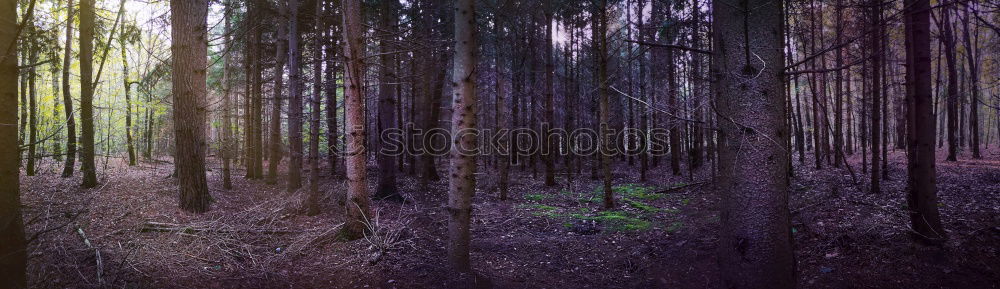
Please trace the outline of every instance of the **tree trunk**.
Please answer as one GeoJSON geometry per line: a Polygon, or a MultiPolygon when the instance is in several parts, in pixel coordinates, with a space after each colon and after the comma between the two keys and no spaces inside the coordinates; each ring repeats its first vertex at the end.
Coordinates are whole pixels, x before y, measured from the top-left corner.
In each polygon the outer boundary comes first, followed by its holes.
{"type": "Polygon", "coordinates": [[[342,0],[342,7],[345,67],[345,99],[347,147],[345,152],[346,160],[346,171],[348,191],[348,201],[346,205],[346,222],[340,233],[341,238],[352,240],[363,237],[365,226],[371,216],[369,195],[367,187],[366,161],[367,153],[364,145],[366,137],[365,121],[365,105],[366,99],[363,88],[364,78],[364,54],[361,5],[360,0],[342,0]]]}
{"type": "MultiPolygon", "coordinates": [[[[28,140],[28,146],[26,172],[26,176],[34,176],[36,172],[36,156],[38,127],[37,104],[37,88],[36,84],[37,72],[36,66],[32,65],[28,70],[28,87],[22,89],[28,90],[28,140]]],[[[33,64],[37,62],[38,48],[36,28],[33,22],[28,22],[27,33],[25,40],[29,42],[26,46],[28,46],[28,64],[33,64]]]]}
{"type": "Polygon", "coordinates": [[[471,218],[472,208],[471,203],[476,188],[477,154],[477,136],[474,132],[477,128],[477,102],[476,87],[477,75],[476,71],[477,29],[474,0],[455,0],[455,50],[452,86],[455,88],[453,92],[452,127],[451,131],[455,144],[451,150],[449,193],[447,209],[450,217],[448,230],[449,242],[448,250],[450,263],[457,271],[471,271],[469,256],[471,218]]]}
{"type": "MultiPolygon", "coordinates": [[[[273,76],[274,80],[271,114],[269,126],[269,138],[268,167],[266,179],[266,183],[273,184],[277,184],[278,174],[278,170],[282,157],[281,147],[282,143],[281,139],[281,110],[283,98],[285,62],[288,56],[287,50],[289,37],[292,35],[287,32],[288,24],[279,21],[276,35],[278,36],[276,48],[274,73],[273,76]]],[[[291,122],[291,116],[289,116],[289,122],[291,122]]],[[[291,124],[289,124],[289,130],[291,130],[291,124]]]]}
{"type": "Polygon", "coordinates": [[[73,17],[74,13],[73,6],[73,0],[69,0],[67,8],[68,12],[66,27],[66,34],[63,58],[62,85],[62,89],[67,136],[66,143],[66,156],[64,166],[61,177],[70,177],[74,173],[77,150],[76,124],[74,114],[73,101],[71,93],[70,74],[73,31],[73,17]]]}
{"type": "Polygon", "coordinates": [[[933,104],[931,81],[931,56],[930,7],[929,0],[906,0],[904,6],[906,44],[907,82],[907,137],[908,159],[907,205],[915,237],[926,241],[937,242],[942,241],[945,235],[940,218],[936,193],[935,143],[935,120],[933,116],[933,104]]]}
{"type": "Polygon", "coordinates": [[[607,69],[607,28],[608,20],[606,6],[606,0],[598,0],[596,15],[597,19],[596,24],[596,36],[594,39],[596,45],[597,75],[599,118],[599,142],[600,150],[598,151],[603,182],[603,208],[610,209],[615,206],[612,189],[612,181],[610,165],[610,157],[612,142],[610,138],[610,128],[609,126],[610,114],[608,91],[609,81],[607,69]]]}
{"type": "MultiPolygon", "coordinates": [[[[223,125],[223,139],[220,153],[223,163],[223,187],[228,190],[232,189],[231,174],[231,165],[233,153],[232,108],[232,81],[231,70],[232,61],[229,52],[224,56],[223,71],[223,125]]],[[[223,19],[224,23],[224,38],[227,50],[232,50],[232,39],[230,34],[232,30],[231,23],[233,4],[232,0],[225,0],[225,7],[223,19]]]]}
{"type": "Polygon", "coordinates": [[[171,36],[173,43],[171,47],[172,63],[173,115],[175,130],[175,161],[180,189],[179,202],[182,209],[191,212],[200,213],[209,210],[211,199],[208,189],[205,168],[205,129],[207,88],[206,79],[207,55],[207,22],[208,0],[172,0],[170,4],[171,36]]]}
{"type": "Polygon", "coordinates": [[[122,59],[123,71],[123,83],[125,90],[126,111],[125,109],[126,123],[125,127],[127,151],[129,159],[129,166],[136,166],[136,159],[135,148],[133,142],[132,130],[131,93],[131,83],[129,79],[128,61],[125,34],[125,25],[123,25],[121,34],[123,35],[119,39],[122,59]]]}
{"type": "MultiPolygon", "coordinates": [[[[395,131],[397,98],[396,89],[400,82],[395,71],[395,56],[391,54],[397,49],[392,43],[396,40],[390,38],[396,37],[396,26],[398,6],[398,0],[382,0],[380,4],[381,14],[380,24],[382,32],[391,35],[384,38],[379,46],[382,53],[379,58],[381,63],[379,71],[378,128],[380,138],[386,135],[386,131],[395,131]]],[[[388,199],[403,200],[398,191],[396,180],[396,162],[397,154],[382,150],[376,152],[378,164],[378,183],[375,194],[375,199],[388,199]]]]}
{"type": "MultiPolygon", "coordinates": [[[[834,115],[834,130],[833,134],[834,140],[834,167],[839,168],[844,161],[843,148],[844,144],[843,131],[843,69],[837,69],[835,76],[834,115]]],[[[836,7],[836,38],[835,43],[842,43],[843,27],[844,29],[843,18],[843,0],[837,0],[836,7]]],[[[843,48],[836,49],[835,64],[838,68],[843,67],[843,48]]]]}
{"type": "MultiPolygon", "coordinates": [[[[552,27],[553,12],[545,11],[545,34],[546,40],[544,48],[545,70],[544,69],[545,97],[544,103],[545,105],[544,118],[545,123],[541,125],[541,135],[542,155],[545,167],[545,186],[555,186],[555,168],[554,163],[557,150],[552,140],[552,128],[555,124],[554,115],[554,77],[555,71],[553,38],[552,27]]],[[[552,4],[549,3],[545,6],[549,9],[552,4]]]]}
{"type": "MultiPolygon", "coordinates": [[[[288,179],[287,186],[288,192],[293,192],[302,187],[303,138],[302,131],[303,111],[301,69],[300,65],[301,53],[299,46],[298,19],[298,0],[288,0],[288,27],[287,31],[289,80],[288,86],[289,90],[288,119],[287,123],[288,127],[289,151],[288,179]]],[[[280,139],[272,139],[272,142],[280,142],[280,139]]]]}
{"type": "Polygon", "coordinates": [[[944,45],[944,53],[946,57],[947,65],[947,90],[946,94],[947,108],[947,134],[948,152],[947,161],[957,161],[958,139],[957,141],[958,127],[958,76],[955,45],[955,39],[950,18],[950,8],[946,7],[941,10],[942,16],[941,26],[943,27],[941,36],[940,38],[944,45]]]}
{"type": "Polygon", "coordinates": [[[322,196],[319,187],[320,178],[319,175],[319,148],[321,108],[323,44],[327,41],[321,37],[323,29],[322,12],[323,1],[316,1],[314,18],[313,67],[312,66],[313,77],[312,94],[310,100],[310,122],[309,155],[308,159],[309,167],[309,196],[306,204],[307,208],[306,215],[316,215],[320,213],[320,200],[322,196]]]}
{"type": "MultiPolygon", "coordinates": [[[[337,176],[338,157],[340,153],[338,145],[338,141],[337,100],[337,82],[336,78],[338,63],[336,60],[336,54],[339,41],[339,37],[336,32],[339,22],[335,20],[331,20],[330,27],[327,31],[328,34],[327,45],[325,49],[325,60],[326,64],[324,89],[327,99],[326,105],[327,109],[326,115],[327,129],[327,145],[328,157],[327,161],[330,168],[330,172],[331,176],[337,176]]],[[[337,17],[337,16],[331,0],[324,0],[329,6],[329,13],[333,14],[331,18],[337,17]]]]}
{"type": "Polygon", "coordinates": [[[719,153],[721,208],[721,234],[719,246],[719,261],[724,288],[793,288],[796,283],[795,267],[788,204],[788,164],[786,142],[776,141],[786,137],[789,133],[785,123],[784,100],[781,70],[771,68],[784,66],[782,38],[782,3],[759,0],[743,0],[738,7],[717,1],[713,2],[713,14],[714,48],[712,74],[719,76],[717,81],[719,96],[717,101],[720,131],[719,153]],[[751,55],[751,51],[764,61],[763,65],[751,55]],[[751,14],[747,12],[752,7],[756,7],[751,14]]]}
{"type": "Polygon", "coordinates": [[[972,3],[965,5],[963,9],[966,21],[962,21],[966,51],[966,57],[968,62],[970,89],[969,114],[970,144],[974,159],[982,159],[980,147],[979,130],[979,103],[980,99],[979,95],[980,91],[979,82],[979,59],[976,57],[979,55],[978,42],[978,30],[976,31],[974,40],[969,29],[969,9],[967,6],[972,3]]]}
{"type": "Polygon", "coordinates": [[[82,188],[92,188],[97,185],[96,170],[94,159],[95,152],[94,139],[95,138],[93,108],[93,95],[94,91],[93,78],[93,47],[95,24],[94,0],[81,0],[80,7],[80,50],[79,54],[80,64],[81,94],[80,98],[82,129],[81,138],[81,159],[82,165],[81,169],[83,173],[82,188]]]}
{"type": "MultiPolygon", "coordinates": [[[[19,148],[18,127],[13,125],[0,125],[0,257],[0,287],[9,288],[26,288],[27,249],[19,193],[20,184],[19,177],[19,148]]],[[[2,1],[0,5],[0,24],[0,47],[4,48],[0,53],[8,53],[0,56],[0,124],[15,124],[18,120],[18,65],[17,60],[18,50],[16,45],[17,19],[16,9],[17,1],[2,1]]]]}
{"type": "Polygon", "coordinates": [[[881,30],[881,5],[877,0],[873,0],[869,3],[868,12],[868,19],[872,29],[876,32],[869,35],[869,48],[871,52],[870,58],[871,76],[872,81],[871,88],[872,101],[871,110],[870,128],[871,140],[871,185],[870,192],[876,194],[880,192],[880,138],[881,134],[880,129],[881,115],[880,94],[882,90],[881,75],[881,30]]]}

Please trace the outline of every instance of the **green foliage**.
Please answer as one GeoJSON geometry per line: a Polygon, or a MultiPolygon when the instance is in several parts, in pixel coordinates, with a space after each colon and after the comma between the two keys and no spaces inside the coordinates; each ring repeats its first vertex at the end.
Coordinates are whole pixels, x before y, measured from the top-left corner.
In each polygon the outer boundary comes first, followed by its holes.
{"type": "Polygon", "coordinates": [[[547,199],[550,198],[548,195],[542,194],[528,194],[524,195],[524,197],[526,200],[537,201],[539,202],[547,199]]]}

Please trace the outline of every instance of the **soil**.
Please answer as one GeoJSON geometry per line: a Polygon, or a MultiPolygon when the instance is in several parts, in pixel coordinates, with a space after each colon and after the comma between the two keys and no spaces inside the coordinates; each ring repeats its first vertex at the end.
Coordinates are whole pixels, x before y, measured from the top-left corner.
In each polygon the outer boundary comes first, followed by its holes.
{"type": "MultiPolygon", "coordinates": [[[[475,274],[458,274],[448,268],[445,255],[447,217],[443,209],[447,189],[445,181],[432,182],[424,189],[412,175],[399,174],[400,190],[408,202],[376,201],[370,223],[375,232],[364,239],[344,243],[333,238],[342,221],[343,181],[324,168],[320,187],[326,194],[322,214],[307,217],[302,210],[305,191],[288,192],[281,181],[277,186],[243,178],[244,170],[233,170],[233,189],[223,189],[219,163],[210,164],[210,188],[215,201],[207,214],[189,214],[178,209],[176,183],[169,160],[147,161],[129,168],[120,158],[99,160],[100,187],[81,190],[78,178],[60,178],[61,162],[45,160],[37,177],[22,176],[22,199],[29,243],[29,279],[31,288],[444,288],[720,288],[715,252],[719,227],[718,203],[708,165],[689,175],[672,176],[666,158],[640,182],[637,168],[620,159],[614,173],[616,209],[601,209],[599,182],[592,179],[589,165],[576,172],[559,174],[559,186],[543,187],[540,167],[535,178],[530,168],[513,167],[509,201],[497,199],[494,168],[481,167],[474,208],[471,255],[475,274]]],[[[981,161],[962,153],[958,162],[945,162],[943,152],[938,158],[938,197],[948,240],[941,246],[920,245],[911,238],[905,204],[905,155],[896,149],[890,153],[888,177],[879,194],[868,193],[867,176],[860,171],[860,154],[849,158],[850,169],[828,167],[817,171],[809,155],[801,164],[796,156],[790,199],[799,288],[996,288],[1000,282],[1000,189],[1000,150],[987,148],[981,161]]],[[[370,170],[371,190],[377,171],[370,170]]]]}

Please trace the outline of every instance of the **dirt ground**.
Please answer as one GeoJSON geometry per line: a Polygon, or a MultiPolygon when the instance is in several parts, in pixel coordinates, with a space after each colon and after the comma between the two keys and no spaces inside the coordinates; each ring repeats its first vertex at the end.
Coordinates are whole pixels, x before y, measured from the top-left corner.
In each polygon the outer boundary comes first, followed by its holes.
{"type": "MultiPolygon", "coordinates": [[[[442,207],[446,199],[446,181],[433,182],[424,190],[415,178],[401,174],[400,189],[410,202],[376,201],[369,225],[377,232],[366,239],[339,243],[331,237],[343,221],[337,196],[344,191],[341,178],[325,178],[321,188],[328,193],[322,215],[309,217],[301,213],[304,192],[287,193],[284,186],[244,179],[242,170],[233,171],[234,189],[223,190],[219,165],[213,162],[209,177],[214,203],[210,212],[199,215],[179,211],[171,163],[161,160],[128,167],[119,159],[98,160],[101,187],[85,190],[78,188],[78,178],[59,178],[60,162],[46,160],[38,176],[22,176],[22,193],[29,244],[29,281],[32,288],[436,288],[448,287],[511,288],[719,288],[715,250],[719,225],[718,202],[707,167],[692,175],[672,176],[666,159],[650,171],[648,180],[640,183],[638,169],[621,162],[615,170],[616,210],[600,210],[598,182],[590,178],[590,168],[585,166],[569,183],[562,174],[557,187],[544,187],[529,169],[514,168],[510,200],[499,201],[495,188],[495,169],[482,168],[474,207],[472,253],[475,276],[456,275],[447,269],[445,254],[447,216],[442,207]]],[[[938,188],[942,217],[949,239],[941,248],[912,243],[905,208],[905,159],[901,150],[890,153],[888,178],[880,194],[867,193],[867,179],[860,170],[860,154],[850,158],[851,168],[814,170],[811,158],[795,165],[790,204],[799,286],[803,288],[997,288],[1000,277],[1000,158],[1000,150],[989,149],[982,160],[971,160],[967,153],[951,164],[939,155],[938,188]]],[[[369,174],[374,189],[375,170],[369,174]]]]}

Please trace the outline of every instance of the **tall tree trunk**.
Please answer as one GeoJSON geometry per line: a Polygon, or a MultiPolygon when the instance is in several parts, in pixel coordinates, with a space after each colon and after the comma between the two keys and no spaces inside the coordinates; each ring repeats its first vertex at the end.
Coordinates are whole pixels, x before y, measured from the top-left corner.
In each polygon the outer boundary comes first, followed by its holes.
{"type": "Polygon", "coordinates": [[[288,34],[287,38],[288,46],[289,86],[288,123],[289,154],[290,158],[288,168],[289,175],[287,185],[287,191],[292,192],[302,187],[303,143],[302,127],[303,117],[302,85],[300,61],[301,61],[301,52],[299,48],[298,15],[298,0],[288,0],[288,34]]]}
{"type": "MultiPolygon", "coordinates": [[[[338,145],[338,139],[337,102],[337,83],[336,79],[338,63],[336,60],[337,48],[340,38],[336,30],[340,21],[333,19],[329,25],[327,41],[327,45],[325,48],[325,60],[326,64],[324,89],[327,99],[326,105],[327,109],[326,115],[327,131],[327,145],[328,157],[327,161],[330,168],[330,172],[331,176],[337,176],[338,157],[340,153],[338,145]]],[[[334,18],[338,16],[332,0],[322,0],[328,5],[329,13],[334,18]]]]}
{"type": "MultiPolygon", "coordinates": [[[[640,112],[639,139],[638,150],[640,165],[640,181],[646,181],[649,164],[648,156],[649,134],[648,126],[649,120],[649,112],[652,111],[648,97],[648,91],[646,85],[646,50],[640,50],[639,58],[639,83],[638,85],[639,97],[645,104],[640,112]]],[[[645,1],[639,0],[637,4],[638,8],[637,15],[637,27],[644,28],[644,15],[645,1]]],[[[645,29],[645,31],[640,30],[639,35],[641,41],[650,42],[653,31],[649,29],[645,29]]]]}
{"type": "Polygon", "coordinates": [[[947,134],[948,152],[947,161],[957,161],[958,139],[957,141],[958,127],[958,75],[955,45],[955,38],[952,27],[949,8],[946,7],[941,10],[942,16],[941,26],[943,27],[941,36],[940,38],[944,45],[944,52],[947,63],[947,90],[946,94],[947,108],[947,134]]]}
{"type": "Polygon", "coordinates": [[[784,100],[781,70],[771,68],[784,66],[782,38],[782,3],[762,0],[743,0],[738,7],[717,1],[713,1],[713,14],[714,48],[712,74],[719,76],[717,81],[719,96],[717,100],[720,131],[719,154],[722,231],[719,246],[719,260],[724,288],[793,288],[796,283],[795,267],[788,204],[788,158],[786,143],[781,141],[789,132],[785,124],[784,100]],[[763,65],[751,56],[751,51],[764,61],[763,65]],[[756,7],[752,13],[748,13],[751,7],[756,7]]]}
{"type": "MultiPolygon", "coordinates": [[[[702,63],[703,59],[700,53],[691,53],[691,64],[692,94],[693,113],[692,118],[699,121],[703,120],[702,112],[703,110],[704,92],[702,78],[702,63]]],[[[692,125],[692,145],[690,153],[692,170],[701,167],[703,162],[704,156],[703,150],[704,144],[704,131],[702,127],[692,125]]],[[[691,37],[691,43],[693,48],[701,48],[700,22],[702,17],[699,16],[700,10],[699,0],[692,0],[692,20],[695,21],[691,37]]]]}
{"type": "Polygon", "coordinates": [[[913,230],[917,238],[933,242],[942,241],[945,236],[937,206],[938,202],[936,194],[935,142],[935,120],[933,116],[933,104],[931,81],[931,56],[930,7],[929,0],[906,0],[904,6],[906,45],[907,122],[908,173],[907,188],[907,204],[913,230]]]}
{"type": "Polygon", "coordinates": [[[870,57],[871,77],[872,81],[871,88],[872,101],[871,110],[870,128],[871,138],[871,187],[870,192],[876,194],[880,192],[880,138],[881,134],[880,129],[881,116],[880,112],[881,108],[880,101],[882,88],[880,67],[882,67],[881,62],[881,30],[881,3],[876,0],[872,0],[868,5],[868,19],[872,29],[876,32],[869,35],[869,48],[871,53],[870,57]]]}
{"type": "MultiPolygon", "coordinates": [[[[274,80],[271,115],[269,126],[269,138],[268,167],[266,179],[266,183],[272,184],[276,184],[278,179],[278,168],[282,158],[281,145],[282,147],[281,128],[281,110],[283,99],[285,62],[288,56],[287,49],[290,34],[287,31],[288,24],[279,20],[277,26],[277,45],[275,57],[275,64],[273,76],[274,80]]],[[[289,123],[292,119],[289,115],[289,123]]],[[[289,124],[289,130],[291,130],[291,124],[289,124]]]]}
{"type": "Polygon", "coordinates": [[[207,22],[208,0],[172,0],[170,4],[171,36],[173,43],[171,47],[172,63],[173,114],[175,130],[175,159],[180,190],[179,201],[181,209],[191,212],[200,213],[209,210],[211,199],[208,189],[205,168],[205,130],[207,86],[206,79],[207,55],[207,22]]]}
{"type": "Polygon", "coordinates": [[[316,1],[314,20],[313,64],[312,67],[313,77],[312,94],[310,100],[310,122],[309,155],[308,159],[309,171],[309,196],[306,204],[307,208],[307,215],[314,215],[319,214],[319,202],[322,196],[319,187],[320,178],[319,175],[319,148],[321,108],[323,49],[323,45],[326,41],[321,35],[324,27],[322,19],[323,1],[316,1]]]}
{"type": "MultiPolygon", "coordinates": [[[[380,0],[381,17],[380,22],[381,30],[389,35],[383,39],[379,47],[382,52],[380,56],[379,80],[378,119],[378,130],[380,137],[385,136],[387,130],[391,131],[395,130],[397,98],[396,89],[400,82],[395,72],[395,57],[392,53],[397,49],[392,43],[395,42],[396,32],[396,22],[398,18],[398,0],[380,0]]],[[[378,163],[378,183],[375,194],[375,199],[385,199],[390,198],[398,200],[403,200],[398,191],[396,180],[396,154],[381,150],[376,152],[378,163]]]]}
{"type": "MultiPolygon", "coordinates": [[[[232,102],[232,76],[230,75],[232,67],[231,53],[226,53],[223,60],[223,115],[223,139],[220,153],[223,163],[223,185],[224,189],[232,189],[231,172],[231,165],[233,153],[233,147],[232,102]]],[[[231,35],[232,30],[231,23],[233,4],[233,0],[224,0],[224,14],[223,18],[224,24],[224,39],[227,50],[232,51],[232,39],[231,35]]]]}
{"type": "Polygon", "coordinates": [[[966,57],[968,61],[968,67],[970,74],[969,80],[971,93],[970,92],[969,113],[970,144],[974,160],[982,158],[980,147],[979,130],[979,104],[980,100],[979,73],[979,61],[978,57],[979,53],[978,42],[978,30],[976,31],[974,40],[969,28],[969,21],[971,21],[969,14],[969,3],[965,5],[963,9],[966,21],[962,21],[966,51],[966,57]]]}
{"type": "Polygon", "coordinates": [[[73,0],[69,0],[67,8],[66,34],[63,58],[62,85],[62,89],[67,136],[66,143],[66,156],[64,166],[61,177],[68,177],[72,176],[74,172],[77,150],[76,126],[74,114],[73,101],[71,93],[70,74],[73,31],[73,17],[74,13],[73,6],[73,0]]]}
{"type": "MultiPolygon", "coordinates": [[[[843,131],[843,69],[837,69],[835,76],[834,112],[834,130],[833,134],[834,140],[834,167],[839,168],[844,161],[843,146],[844,146],[843,131]]],[[[842,38],[844,26],[843,21],[843,0],[837,0],[836,7],[836,37],[835,43],[839,44],[843,42],[842,38]]],[[[836,67],[839,68],[843,66],[843,48],[837,48],[835,57],[836,67]]]]}
{"type": "MultiPolygon", "coordinates": [[[[545,11],[545,34],[546,40],[543,52],[545,61],[544,76],[545,88],[545,103],[544,119],[545,123],[541,127],[542,155],[545,167],[545,186],[556,186],[555,177],[555,169],[554,162],[558,149],[556,148],[552,139],[552,128],[555,124],[554,113],[554,80],[555,68],[554,57],[555,49],[553,43],[554,34],[552,31],[553,13],[550,11],[545,11]]],[[[552,3],[546,3],[546,9],[552,9],[552,3]]]]}
{"type": "Polygon", "coordinates": [[[81,94],[80,99],[82,128],[81,137],[81,157],[83,177],[82,184],[83,188],[92,188],[97,185],[96,170],[94,159],[95,155],[93,101],[94,88],[93,81],[93,47],[95,24],[95,17],[94,0],[81,0],[80,7],[80,51],[79,55],[80,61],[81,94]]]}
{"type": "MultiPolygon", "coordinates": [[[[511,119],[507,116],[506,99],[503,80],[504,76],[502,66],[503,54],[504,48],[501,43],[500,27],[506,23],[501,21],[500,17],[494,17],[495,51],[495,63],[496,91],[497,95],[496,100],[495,113],[497,120],[499,131],[509,131],[511,128],[511,119]]],[[[509,189],[510,178],[509,176],[511,157],[511,145],[512,141],[508,138],[500,138],[500,142],[497,144],[500,148],[499,172],[500,174],[498,183],[499,197],[501,201],[507,200],[509,189]]]]}
{"type": "Polygon", "coordinates": [[[18,122],[18,64],[17,60],[18,50],[16,43],[17,26],[16,1],[1,1],[0,7],[0,32],[0,65],[0,123],[5,124],[0,126],[0,257],[0,287],[9,288],[26,288],[27,249],[19,193],[20,184],[19,177],[19,148],[18,127],[14,124],[18,122]]]}
{"type": "Polygon", "coordinates": [[[360,0],[342,0],[342,7],[345,67],[345,101],[347,146],[345,151],[346,159],[346,171],[348,191],[348,200],[346,204],[346,222],[339,235],[344,239],[353,240],[363,237],[366,223],[371,216],[369,195],[367,187],[366,159],[367,154],[365,145],[366,133],[364,118],[366,98],[363,87],[364,79],[364,54],[361,6],[360,0]]]}
{"type": "Polygon", "coordinates": [[[131,83],[129,78],[128,61],[125,34],[125,24],[122,27],[122,36],[119,38],[123,69],[123,84],[125,88],[125,94],[126,108],[125,112],[126,120],[125,130],[127,151],[129,159],[129,166],[136,166],[136,156],[132,133],[132,126],[131,83]]]}
{"type": "MultiPolygon", "coordinates": [[[[676,73],[675,57],[676,53],[673,49],[668,49],[666,55],[668,90],[667,89],[668,107],[672,116],[676,116],[680,115],[680,111],[678,103],[678,85],[676,73]]],[[[681,143],[679,125],[676,119],[672,119],[668,122],[669,130],[669,144],[671,155],[671,169],[674,176],[680,175],[681,143]]],[[[667,21],[674,21],[672,14],[672,5],[666,5],[665,10],[667,21]]]]}
{"type": "Polygon", "coordinates": [[[477,29],[474,0],[455,0],[455,50],[452,86],[455,88],[453,92],[452,127],[451,131],[455,144],[451,150],[449,193],[448,201],[449,223],[448,233],[449,239],[449,259],[453,268],[459,271],[472,271],[469,258],[471,217],[472,209],[471,203],[476,187],[477,157],[476,159],[477,136],[474,131],[477,127],[477,102],[476,87],[477,75],[476,71],[477,29]]]}
{"type": "MultiPolygon", "coordinates": [[[[26,176],[34,176],[36,172],[36,158],[38,126],[37,105],[37,88],[36,84],[37,72],[36,66],[32,65],[28,70],[28,88],[28,116],[28,146],[26,172],[26,176]]],[[[25,39],[28,43],[28,60],[27,64],[33,64],[37,62],[38,48],[36,28],[33,22],[27,22],[28,27],[27,36],[25,39]]]]}
{"type": "Polygon", "coordinates": [[[610,132],[610,112],[608,92],[609,81],[607,69],[607,28],[608,20],[606,7],[607,5],[606,0],[598,0],[597,10],[596,33],[594,39],[597,48],[595,57],[597,61],[597,76],[599,116],[599,144],[600,150],[598,151],[603,182],[603,207],[609,209],[615,206],[612,189],[612,181],[610,165],[610,154],[613,143],[609,136],[610,132]]]}

